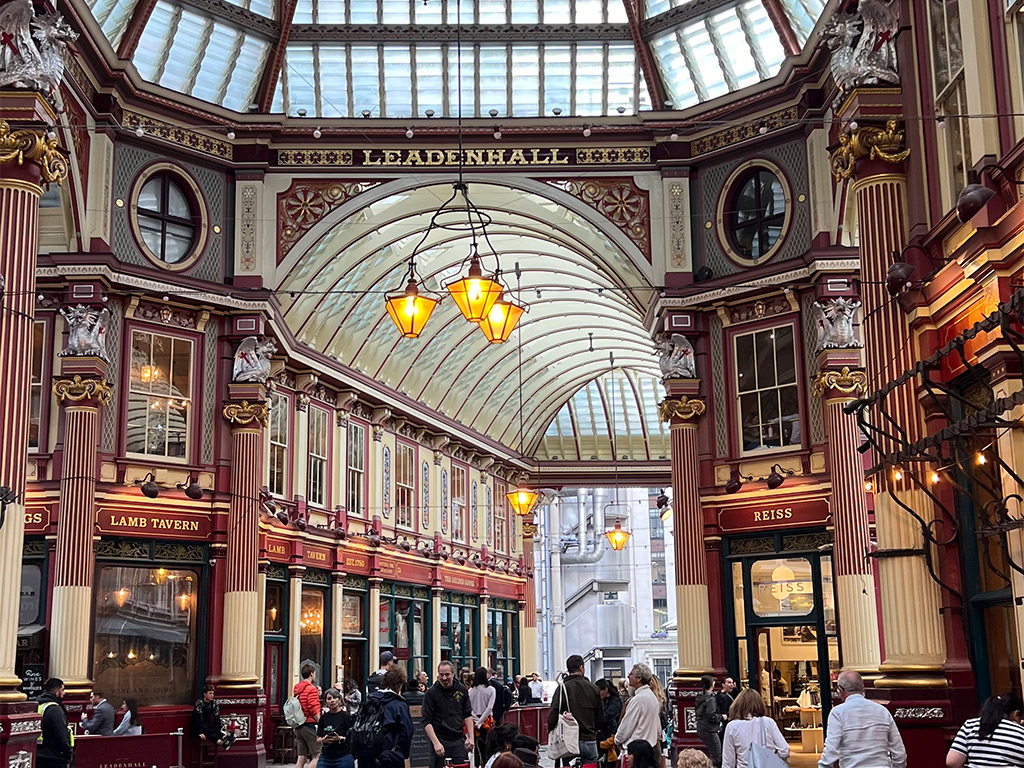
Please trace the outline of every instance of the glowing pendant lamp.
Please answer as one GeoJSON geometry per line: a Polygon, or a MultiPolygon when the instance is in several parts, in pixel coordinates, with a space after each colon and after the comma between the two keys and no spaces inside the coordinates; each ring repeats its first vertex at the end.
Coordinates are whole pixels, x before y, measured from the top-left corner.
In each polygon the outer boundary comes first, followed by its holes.
{"type": "Polygon", "coordinates": [[[471,322],[480,323],[486,319],[496,301],[502,296],[503,286],[494,280],[484,277],[480,263],[479,255],[474,247],[467,276],[444,285],[466,319],[471,322]]]}
{"type": "Polygon", "coordinates": [[[386,307],[389,315],[401,333],[404,338],[415,338],[419,336],[438,302],[438,300],[420,294],[416,279],[410,278],[404,293],[386,296],[386,307]]]}
{"type": "Polygon", "coordinates": [[[481,330],[490,343],[502,343],[508,340],[519,321],[526,308],[513,300],[503,295],[493,306],[479,326],[481,330]]]}
{"type": "Polygon", "coordinates": [[[616,520],[614,528],[605,532],[605,535],[614,551],[619,551],[623,550],[631,536],[630,532],[622,529],[619,520],[616,520]]]}
{"type": "Polygon", "coordinates": [[[539,493],[524,486],[520,486],[506,494],[509,504],[512,508],[517,516],[524,517],[531,513],[539,498],[539,493]]]}

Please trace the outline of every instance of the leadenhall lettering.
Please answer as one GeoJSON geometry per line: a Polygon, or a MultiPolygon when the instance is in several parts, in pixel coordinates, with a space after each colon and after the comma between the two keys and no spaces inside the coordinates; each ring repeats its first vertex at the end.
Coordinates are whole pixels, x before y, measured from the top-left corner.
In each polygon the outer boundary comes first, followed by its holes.
{"type": "MultiPolygon", "coordinates": [[[[461,151],[463,165],[473,166],[559,165],[569,164],[570,160],[560,148],[549,149],[469,149],[461,151]]],[[[420,150],[364,149],[362,165],[370,166],[455,166],[460,164],[460,150],[420,150]]]]}

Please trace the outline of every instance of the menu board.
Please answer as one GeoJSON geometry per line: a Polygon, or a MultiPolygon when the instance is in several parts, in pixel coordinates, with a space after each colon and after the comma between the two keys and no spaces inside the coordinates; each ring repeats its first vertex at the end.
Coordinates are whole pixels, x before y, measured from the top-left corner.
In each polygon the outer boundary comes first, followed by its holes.
{"type": "Polygon", "coordinates": [[[410,712],[414,726],[409,759],[406,765],[415,768],[422,768],[430,766],[433,751],[431,743],[424,730],[421,717],[422,706],[410,706],[410,712]]]}

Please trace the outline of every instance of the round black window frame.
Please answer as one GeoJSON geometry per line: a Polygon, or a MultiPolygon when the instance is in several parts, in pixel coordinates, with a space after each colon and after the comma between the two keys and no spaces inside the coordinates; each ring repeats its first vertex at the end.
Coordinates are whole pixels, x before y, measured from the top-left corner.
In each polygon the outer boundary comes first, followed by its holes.
{"type": "Polygon", "coordinates": [[[197,202],[194,198],[190,186],[182,181],[176,174],[168,170],[162,170],[148,176],[139,188],[139,195],[147,185],[156,180],[160,182],[159,205],[160,211],[143,208],[136,203],[135,211],[138,234],[142,237],[143,221],[155,222],[160,225],[160,251],[154,251],[146,242],[146,247],[152,254],[155,260],[169,267],[178,267],[186,263],[193,257],[199,238],[200,227],[197,202]],[[176,262],[166,260],[167,232],[168,223],[188,228],[190,232],[189,242],[182,255],[176,262]],[[168,211],[170,188],[171,183],[176,186],[189,208],[189,216],[185,218],[171,215],[168,211]]]}
{"type": "Polygon", "coordinates": [[[729,199],[729,204],[724,229],[729,248],[740,258],[746,261],[756,263],[761,262],[774,252],[785,236],[789,202],[786,193],[785,181],[773,170],[767,167],[758,165],[750,168],[735,180],[729,199]],[[773,182],[779,186],[783,193],[783,207],[781,211],[770,216],[763,216],[764,207],[762,200],[762,176],[770,177],[773,182]],[[752,179],[754,183],[756,217],[742,222],[738,221],[739,203],[743,190],[752,179]],[[753,226],[757,227],[757,241],[760,246],[759,254],[755,255],[741,246],[736,234],[753,226]],[[766,228],[770,225],[778,225],[779,233],[773,242],[769,242],[769,235],[766,228]]]}

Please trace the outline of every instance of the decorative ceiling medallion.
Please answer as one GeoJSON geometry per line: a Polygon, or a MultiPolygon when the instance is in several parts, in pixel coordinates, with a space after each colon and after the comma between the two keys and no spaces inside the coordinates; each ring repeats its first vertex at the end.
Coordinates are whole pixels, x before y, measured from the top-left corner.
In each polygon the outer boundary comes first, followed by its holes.
{"type": "Polygon", "coordinates": [[[318,222],[349,200],[384,182],[379,181],[297,180],[284,192],[277,196],[278,220],[278,245],[277,262],[281,262],[298,240],[318,222]]]}
{"type": "Polygon", "coordinates": [[[548,181],[547,183],[564,191],[582,201],[610,220],[636,244],[647,260],[651,260],[649,193],[636,185],[631,177],[603,177],[584,180],[574,180],[548,181]]]}

